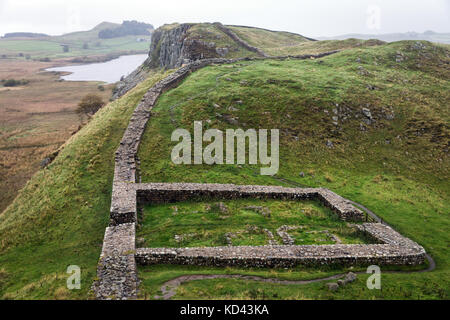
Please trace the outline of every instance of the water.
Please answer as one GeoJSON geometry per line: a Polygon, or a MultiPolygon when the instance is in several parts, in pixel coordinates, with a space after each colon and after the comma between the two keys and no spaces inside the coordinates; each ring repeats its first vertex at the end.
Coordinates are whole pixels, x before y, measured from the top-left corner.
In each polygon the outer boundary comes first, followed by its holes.
{"type": "Polygon", "coordinates": [[[105,82],[109,84],[119,81],[122,76],[126,76],[132,72],[144,62],[148,57],[148,55],[142,54],[140,55],[132,55],[122,56],[116,59],[107,62],[73,66],[58,67],[45,69],[46,71],[63,72],[71,72],[71,74],[60,77],[67,81],[96,81],[105,82]]]}

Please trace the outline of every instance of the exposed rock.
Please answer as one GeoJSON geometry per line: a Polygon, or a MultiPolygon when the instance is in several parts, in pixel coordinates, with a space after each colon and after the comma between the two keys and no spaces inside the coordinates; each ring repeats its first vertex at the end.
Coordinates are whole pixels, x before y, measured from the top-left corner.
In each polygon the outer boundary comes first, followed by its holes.
{"type": "Polygon", "coordinates": [[[366,108],[362,108],[362,113],[364,117],[362,120],[368,125],[372,124],[373,120],[373,117],[370,109],[366,108]]]}
{"type": "Polygon", "coordinates": [[[113,94],[111,98],[112,101],[117,99],[121,97],[136,86],[147,78],[149,74],[149,70],[148,65],[150,60],[148,58],[144,63],[144,64],[139,67],[127,76],[126,77],[122,77],[120,81],[118,82],[113,90],[113,94]]]}
{"type": "Polygon", "coordinates": [[[399,63],[403,62],[405,59],[404,54],[399,51],[397,51],[395,58],[396,62],[399,63]]]}
{"type": "Polygon", "coordinates": [[[59,151],[57,151],[53,153],[52,154],[41,161],[40,165],[42,169],[45,168],[51,164],[58,155],[59,153],[59,151]]]}
{"type": "Polygon", "coordinates": [[[179,243],[195,237],[198,235],[195,233],[188,233],[190,234],[175,235],[174,237],[175,241],[179,243]]]}
{"type": "Polygon", "coordinates": [[[293,226],[295,227],[289,226],[284,225],[277,229],[277,233],[280,237],[282,240],[284,245],[293,245],[295,244],[295,240],[288,234],[288,231],[293,230],[295,230],[299,228],[298,226],[293,226]]]}
{"type": "Polygon", "coordinates": [[[357,278],[357,275],[355,273],[351,272],[350,272],[346,275],[345,280],[348,283],[354,282],[357,278]]]}
{"type": "Polygon", "coordinates": [[[339,286],[337,283],[327,283],[328,290],[334,292],[338,290],[339,286]]]}
{"type": "Polygon", "coordinates": [[[52,161],[53,160],[49,157],[48,157],[41,161],[41,165],[40,163],[41,168],[44,168],[48,166],[52,161]]]}
{"type": "Polygon", "coordinates": [[[271,212],[269,208],[265,207],[257,206],[248,206],[243,209],[255,211],[264,216],[265,217],[269,217],[271,216],[271,212]]]}
{"type": "Polygon", "coordinates": [[[144,246],[146,242],[145,238],[144,238],[140,237],[142,238],[137,238],[136,240],[136,244],[139,248],[140,247],[144,246]]]}
{"type": "Polygon", "coordinates": [[[229,52],[229,48],[223,47],[225,48],[216,48],[216,50],[217,54],[221,57],[225,57],[229,52]]]}
{"type": "Polygon", "coordinates": [[[360,66],[358,66],[358,74],[364,76],[366,76],[370,74],[364,67],[360,66]]]}
{"type": "Polygon", "coordinates": [[[273,234],[270,230],[266,229],[263,229],[263,231],[267,236],[269,240],[269,245],[278,245],[277,241],[275,239],[273,234]]]}
{"type": "Polygon", "coordinates": [[[223,214],[227,214],[229,212],[228,208],[223,202],[219,202],[219,203],[214,204],[213,208],[218,210],[219,212],[223,214]]]}
{"type": "Polygon", "coordinates": [[[328,148],[333,148],[334,146],[333,142],[329,140],[327,140],[326,145],[328,148]]]}
{"type": "Polygon", "coordinates": [[[232,246],[233,245],[232,243],[232,239],[236,237],[237,236],[233,233],[230,232],[225,234],[225,239],[228,246],[232,246]]]}

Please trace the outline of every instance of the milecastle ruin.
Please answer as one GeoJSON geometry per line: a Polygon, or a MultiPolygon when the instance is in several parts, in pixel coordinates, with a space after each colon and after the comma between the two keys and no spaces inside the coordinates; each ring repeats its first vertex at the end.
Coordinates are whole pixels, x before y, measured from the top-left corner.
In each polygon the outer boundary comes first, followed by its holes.
{"type": "MultiPolygon", "coordinates": [[[[290,188],[275,186],[248,186],[209,184],[175,183],[139,183],[137,154],[140,142],[153,107],[162,93],[175,87],[191,73],[206,66],[269,58],[258,48],[259,58],[225,59],[217,58],[194,61],[182,67],[153,86],[145,95],[135,110],[119,147],[116,152],[113,188],[110,216],[110,226],[106,229],[103,246],[97,271],[98,279],[93,286],[97,299],[136,299],[138,294],[139,279],[136,265],[171,264],[210,266],[236,266],[243,267],[290,268],[298,265],[313,266],[336,264],[348,266],[353,265],[415,265],[423,263],[426,257],[424,248],[411,240],[404,237],[390,227],[382,223],[358,223],[357,228],[363,233],[374,240],[377,244],[291,245],[244,246],[188,248],[137,248],[135,236],[138,211],[138,204],[171,203],[189,200],[218,199],[224,200],[245,198],[289,200],[316,200],[321,202],[332,210],[344,221],[367,221],[366,215],[347,200],[329,190],[321,188],[290,188]]],[[[303,59],[320,58],[336,52],[329,52],[324,54],[283,57],[270,57],[270,59],[303,59]]]]}

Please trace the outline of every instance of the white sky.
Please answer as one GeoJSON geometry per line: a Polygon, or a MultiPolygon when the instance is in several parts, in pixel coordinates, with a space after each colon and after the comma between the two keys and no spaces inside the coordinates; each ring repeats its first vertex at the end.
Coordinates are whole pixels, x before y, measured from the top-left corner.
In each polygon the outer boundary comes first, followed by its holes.
{"type": "Polygon", "coordinates": [[[90,29],[102,21],[119,22],[126,20],[136,20],[153,24],[156,27],[165,23],[180,22],[212,22],[219,21],[225,24],[236,24],[254,26],[277,30],[291,31],[312,37],[331,36],[349,33],[383,33],[432,30],[438,32],[450,32],[450,0],[296,0],[183,0],[128,0],[124,1],[108,0],[0,0],[0,34],[23,31],[48,33],[52,35],[90,29]]]}

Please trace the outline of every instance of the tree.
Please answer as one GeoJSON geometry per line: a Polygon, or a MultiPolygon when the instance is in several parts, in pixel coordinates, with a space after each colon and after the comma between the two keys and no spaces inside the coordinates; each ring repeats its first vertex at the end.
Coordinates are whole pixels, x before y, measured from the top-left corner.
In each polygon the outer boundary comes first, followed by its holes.
{"type": "Polygon", "coordinates": [[[153,25],[139,22],[135,21],[124,21],[119,27],[108,29],[104,29],[99,32],[98,37],[101,39],[107,39],[126,36],[129,35],[151,35],[151,32],[149,31],[154,29],[153,25]]]}
{"type": "Polygon", "coordinates": [[[20,81],[17,81],[13,79],[9,79],[4,82],[4,87],[14,87],[20,85],[20,81]]]}
{"type": "Polygon", "coordinates": [[[105,103],[103,101],[101,97],[95,94],[89,94],[84,97],[78,105],[78,107],[76,110],[78,113],[83,114],[90,116],[94,115],[100,108],[104,106],[105,103]]]}

